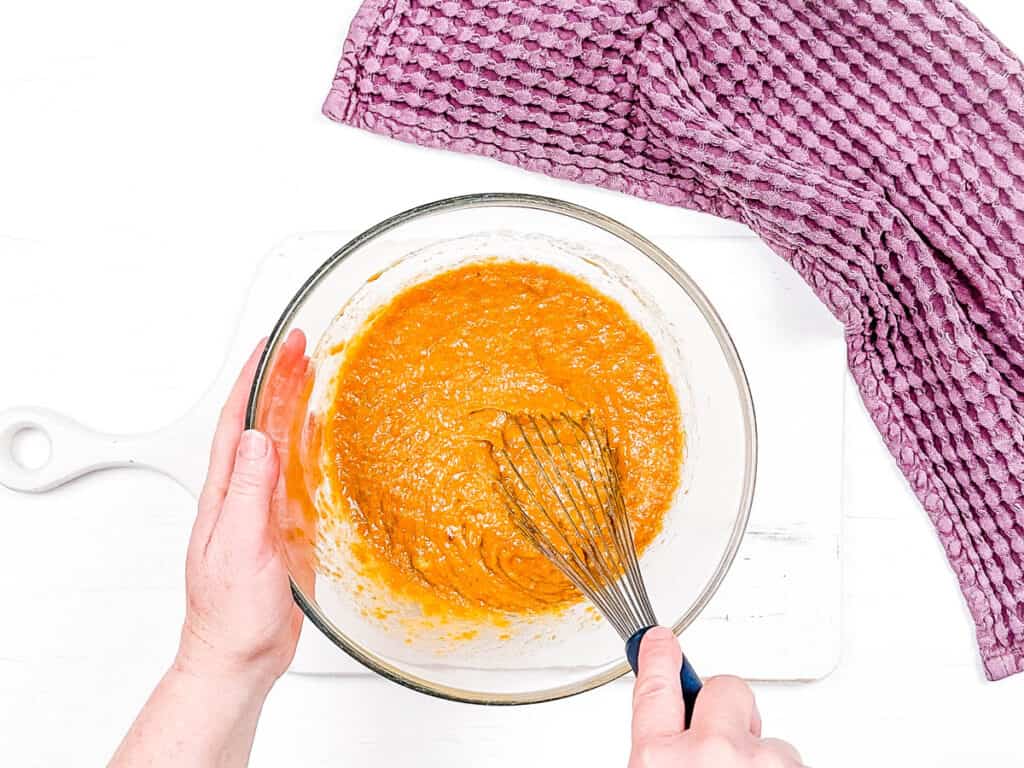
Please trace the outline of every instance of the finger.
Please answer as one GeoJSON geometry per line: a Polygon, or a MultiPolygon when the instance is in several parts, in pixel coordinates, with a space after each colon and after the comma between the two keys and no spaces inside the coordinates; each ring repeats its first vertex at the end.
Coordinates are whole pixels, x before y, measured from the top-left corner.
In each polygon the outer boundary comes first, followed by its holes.
{"type": "Polygon", "coordinates": [[[725,734],[748,733],[756,735],[760,732],[760,718],[752,690],[743,680],[730,676],[719,676],[706,680],[697,698],[691,726],[694,730],[712,731],[725,734]]]}
{"type": "MultiPolygon", "coordinates": [[[[222,409],[212,443],[207,477],[200,497],[199,516],[207,519],[202,521],[207,531],[211,528],[227,489],[234,463],[234,458],[239,438],[243,428],[245,409],[255,370],[266,343],[264,338],[256,346],[243,367],[222,409]]],[[[197,527],[201,523],[197,517],[197,527]]]]}
{"type": "Polygon", "coordinates": [[[757,738],[761,738],[762,733],[763,723],[759,708],[755,699],[753,703],[753,709],[750,726],[750,733],[757,738]]]}
{"type": "Polygon", "coordinates": [[[271,500],[278,477],[278,460],[271,441],[261,431],[247,430],[241,435],[235,457],[234,465],[221,513],[217,519],[211,540],[229,541],[232,552],[249,561],[258,569],[261,559],[273,552],[273,539],[269,534],[269,513],[271,500]]]}
{"type": "Polygon", "coordinates": [[[270,388],[262,404],[260,420],[260,428],[267,433],[277,447],[286,444],[293,427],[297,411],[302,404],[301,392],[307,381],[308,358],[304,354],[306,343],[304,334],[296,328],[290,333],[274,366],[273,374],[269,379],[270,388]]]}
{"type": "Polygon", "coordinates": [[[797,768],[803,765],[802,759],[798,750],[789,743],[779,739],[773,738],[768,738],[761,741],[761,748],[780,759],[783,765],[791,766],[797,768]]]}
{"type": "Polygon", "coordinates": [[[634,689],[632,735],[634,745],[681,733],[684,726],[684,708],[680,679],[682,656],[678,641],[669,629],[662,627],[654,627],[643,636],[639,650],[638,673],[634,689]]]}

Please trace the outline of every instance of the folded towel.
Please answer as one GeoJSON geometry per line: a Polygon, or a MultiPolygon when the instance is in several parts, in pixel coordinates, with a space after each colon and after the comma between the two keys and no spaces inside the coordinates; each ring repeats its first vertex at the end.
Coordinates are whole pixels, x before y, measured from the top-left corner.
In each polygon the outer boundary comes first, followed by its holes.
{"type": "Polygon", "coordinates": [[[1024,80],[1020,61],[957,2],[944,0],[367,0],[353,22],[324,112],[336,120],[415,143],[480,154],[557,177],[589,183],[743,222],[795,268],[845,326],[850,369],[876,425],[938,531],[974,619],[985,671],[992,680],[1024,670],[1024,396],[1024,254],[1024,80]]]}

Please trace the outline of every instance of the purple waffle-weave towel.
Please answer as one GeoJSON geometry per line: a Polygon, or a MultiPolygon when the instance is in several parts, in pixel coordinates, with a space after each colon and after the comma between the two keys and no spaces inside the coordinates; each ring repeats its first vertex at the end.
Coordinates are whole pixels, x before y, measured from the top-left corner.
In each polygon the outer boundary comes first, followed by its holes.
{"type": "Polygon", "coordinates": [[[972,614],[987,675],[994,680],[1024,670],[1024,339],[1024,253],[1024,80],[1021,62],[957,2],[941,0],[367,0],[353,22],[324,112],[336,120],[415,143],[486,155],[529,169],[719,215],[748,225],[797,270],[845,326],[850,368],[876,425],[938,531],[972,614]]]}

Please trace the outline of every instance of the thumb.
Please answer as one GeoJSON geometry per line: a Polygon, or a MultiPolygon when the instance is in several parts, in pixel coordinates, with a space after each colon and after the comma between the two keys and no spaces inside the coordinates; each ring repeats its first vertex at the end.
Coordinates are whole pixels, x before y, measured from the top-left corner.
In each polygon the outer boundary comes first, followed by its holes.
{"type": "Polygon", "coordinates": [[[643,743],[660,738],[679,734],[683,731],[685,710],[681,690],[680,673],[682,654],[678,641],[672,632],[664,627],[653,627],[643,636],[639,651],[637,680],[634,688],[632,734],[634,744],[643,743]]]}
{"type": "Polygon", "coordinates": [[[241,436],[236,453],[233,469],[217,526],[221,536],[226,536],[238,551],[254,554],[270,540],[267,535],[271,499],[278,479],[278,461],[273,445],[267,436],[257,430],[246,430],[241,436]]]}

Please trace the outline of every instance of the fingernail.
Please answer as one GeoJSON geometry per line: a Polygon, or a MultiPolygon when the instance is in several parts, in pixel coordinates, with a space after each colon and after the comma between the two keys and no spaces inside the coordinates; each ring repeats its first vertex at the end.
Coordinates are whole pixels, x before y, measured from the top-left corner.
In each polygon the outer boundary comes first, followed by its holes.
{"type": "Polygon", "coordinates": [[[650,639],[655,642],[675,641],[675,636],[671,629],[663,626],[655,626],[650,628],[644,636],[644,640],[650,639]]]}
{"type": "Polygon", "coordinates": [[[238,452],[241,457],[247,459],[260,459],[267,455],[269,447],[269,441],[264,434],[256,430],[246,430],[241,437],[238,452]]]}

